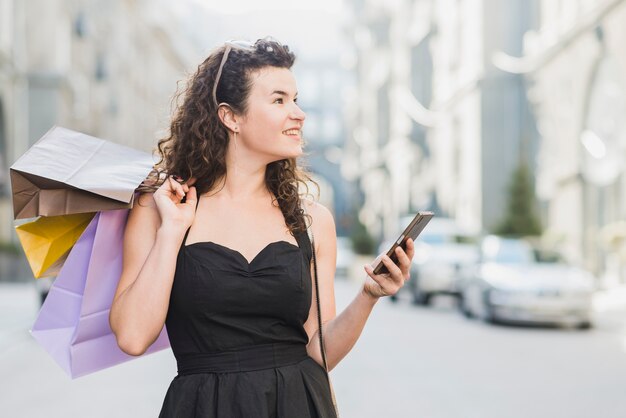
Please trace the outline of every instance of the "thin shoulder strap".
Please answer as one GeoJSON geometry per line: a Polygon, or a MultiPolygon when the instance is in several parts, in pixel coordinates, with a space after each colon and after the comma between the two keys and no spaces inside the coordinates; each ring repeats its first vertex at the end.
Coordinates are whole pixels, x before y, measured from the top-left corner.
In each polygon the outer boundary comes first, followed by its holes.
{"type": "MultiPolygon", "coordinates": [[[[318,331],[319,342],[322,358],[324,368],[326,372],[330,390],[331,398],[335,412],[337,418],[339,417],[339,411],[332,383],[330,378],[326,356],[323,334],[319,290],[318,276],[314,237],[312,229],[312,224],[308,226],[307,231],[311,245],[311,249],[314,275],[313,278],[315,293],[315,300],[317,309],[318,331]]],[[[305,214],[307,214],[306,203],[302,202],[301,205],[305,214]]]]}
{"type": "MultiPolygon", "coordinates": [[[[186,244],[187,239],[189,232],[191,228],[191,224],[188,229],[186,231],[184,236],[183,243],[182,245],[185,246],[186,244]]],[[[196,213],[197,211],[198,206],[200,198],[200,197],[198,194],[196,201],[196,213]]]]}
{"type": "MultiPolygon", "coordinates": [[[[315,300],[317,309],[318,329],[318,333],[319,341],[324,368],[328,372],[328,368],[323,337],[322,324],[319,290],[318,275],[316,258],[315,249],[315,244],[314,237],[311,224],[307,229],[308,236],[311,243],[311,249],[313,266],[313,270],[314,274],[313,277],[315,296],[315,300]]],[[[307,214],[306,203],[303,203],[302,206],[304,213],[307,214]]]]}

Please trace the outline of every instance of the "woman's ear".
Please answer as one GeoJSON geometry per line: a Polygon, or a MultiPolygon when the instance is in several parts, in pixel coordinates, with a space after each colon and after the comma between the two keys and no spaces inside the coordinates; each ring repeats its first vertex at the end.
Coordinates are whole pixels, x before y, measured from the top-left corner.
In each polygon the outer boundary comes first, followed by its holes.
{"type": "Polygon", "coordinates": [[[218,115],[222,123],[230,130],[236,132],[238,131],[238,122],[237,117],[233,111],[230,107],[226,105],[221,105],[218,110],[218,115]]]}

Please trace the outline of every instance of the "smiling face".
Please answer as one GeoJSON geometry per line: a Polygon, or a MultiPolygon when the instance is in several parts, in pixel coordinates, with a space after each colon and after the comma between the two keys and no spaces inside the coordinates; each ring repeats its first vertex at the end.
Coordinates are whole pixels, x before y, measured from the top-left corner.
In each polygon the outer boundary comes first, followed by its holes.
{"type": "Polygon", "coordinates": [[[296,158],[302,154],[302,129],[306,115],[297,104],[297,91],[295,79],[291,71],[285,68],[267,67],[253,72],[250,76],[253,84],[248,98],[246,114],[239,119],[239,143],[250,151],[261,154],[269,159],[267,163],[288,158],[296,158]]]}

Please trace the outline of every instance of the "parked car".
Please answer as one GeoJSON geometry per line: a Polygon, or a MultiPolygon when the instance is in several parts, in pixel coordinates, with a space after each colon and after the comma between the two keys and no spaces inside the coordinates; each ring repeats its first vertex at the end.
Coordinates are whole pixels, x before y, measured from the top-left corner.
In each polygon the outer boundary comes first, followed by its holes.
{"type": "Polygon", "coordinates": [[[552,262],[537,262],[533,249],[529,243],[520,239],[507,239],[495,236],[486,236],[482,242],[480,262],[474,267],[463,272],[464,278],[460,281],[461,290],[460,309],[468,317],[477,317],[491,323],[502,322],[533,323],[576,326],[583,329],[591,327],[591,305],[594,288],[591,274],[583,270],[566,264],[556,259],[552,262]]]}
{"type": "Polygon", "coordinates": [[[355,263],[355,254],[353,248],[352,240],[349,237],[339,236],[337,238],[337,249],[336,272],[337,277],[347,278],[349,274],[351,266],[355,263]]]}
{"type": "Polygon", "coordinates": [[[54,277],[42,277],[44,278],[35,279],[35,286],[37,290],[39,297],[40,306],[43,304],[47,296],[54,281],[54,277]]]}
{"type": "MultiPolygon", "coordinates": [[[[433,218],[415,242],[415,254],[411,268],[411,278],[403,288],[410,292],[413,303],[421,305],[429,305],[433,296],[440,294],[458,295],[458,275],[461,270],[476,263],[478,258],[478,248],[475,243],[476,239],[474,235],[469,233],[458,226],[454,220],[447,218],[433,218]]],[[[382,243],[379,249],[379,253],[386,252],[390,247],[393,241],[389,240],[382,243]]],[[[405,227],[413,217],[408,216],[401,219],[401,228],[405,227]]],[[[391,299],[397,301],[397,295],[391,299]]]]}

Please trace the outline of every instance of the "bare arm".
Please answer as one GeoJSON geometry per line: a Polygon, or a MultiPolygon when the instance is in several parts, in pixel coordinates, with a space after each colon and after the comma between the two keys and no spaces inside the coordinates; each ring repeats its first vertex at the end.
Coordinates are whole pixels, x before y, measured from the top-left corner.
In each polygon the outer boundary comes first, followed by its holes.
{"type": "Polygon", "coordinates": [[[129,355],[142,355],[158,337],[165,323],[176,264],[176,258],[185,233],[193,218],[195,206],[195,188],[178,185],[164,185],[153,195],[141,195],[138,204],[131,210],[125,230],[123,256],[123,269],[111,308],[109,319],[112,330],[116,337],[119,347],[129,355]],[[157,204],[159,198],[171,199],[172,205],[164,209],[157,204]],[[179,203],[187,190],[189,193],[187,203],[179,203]]]}
{"type": "MultiPolygon", "coordinates": [[[[313,230],[315,237],[315,249],[317,258],[323,328],[323,333],[328,369],[332,370],[350,351],[357,341],[373,308],[380,297],[395,294],[403,285],[408,273],[414,247],[411,239],[407,244],[407,253],[398,254],[402,268],[398,268],[388,257],[382,258],[391,274],[374,276],[370,267],[366,269],[368,277],[363,286],[352,302],[336,317],[336,311],[334,293],[334,280],[336,265],[336,233],[334,221],[329,211],[321,205],[313,205],[309,211],[313,218],[313,230]]],[[[309,343],[307,347],[307,353],[321,365],[323,365],[319,343],[318,331],[317,308],[313,302],[305,328],[309,337],[309,343]]]]}

